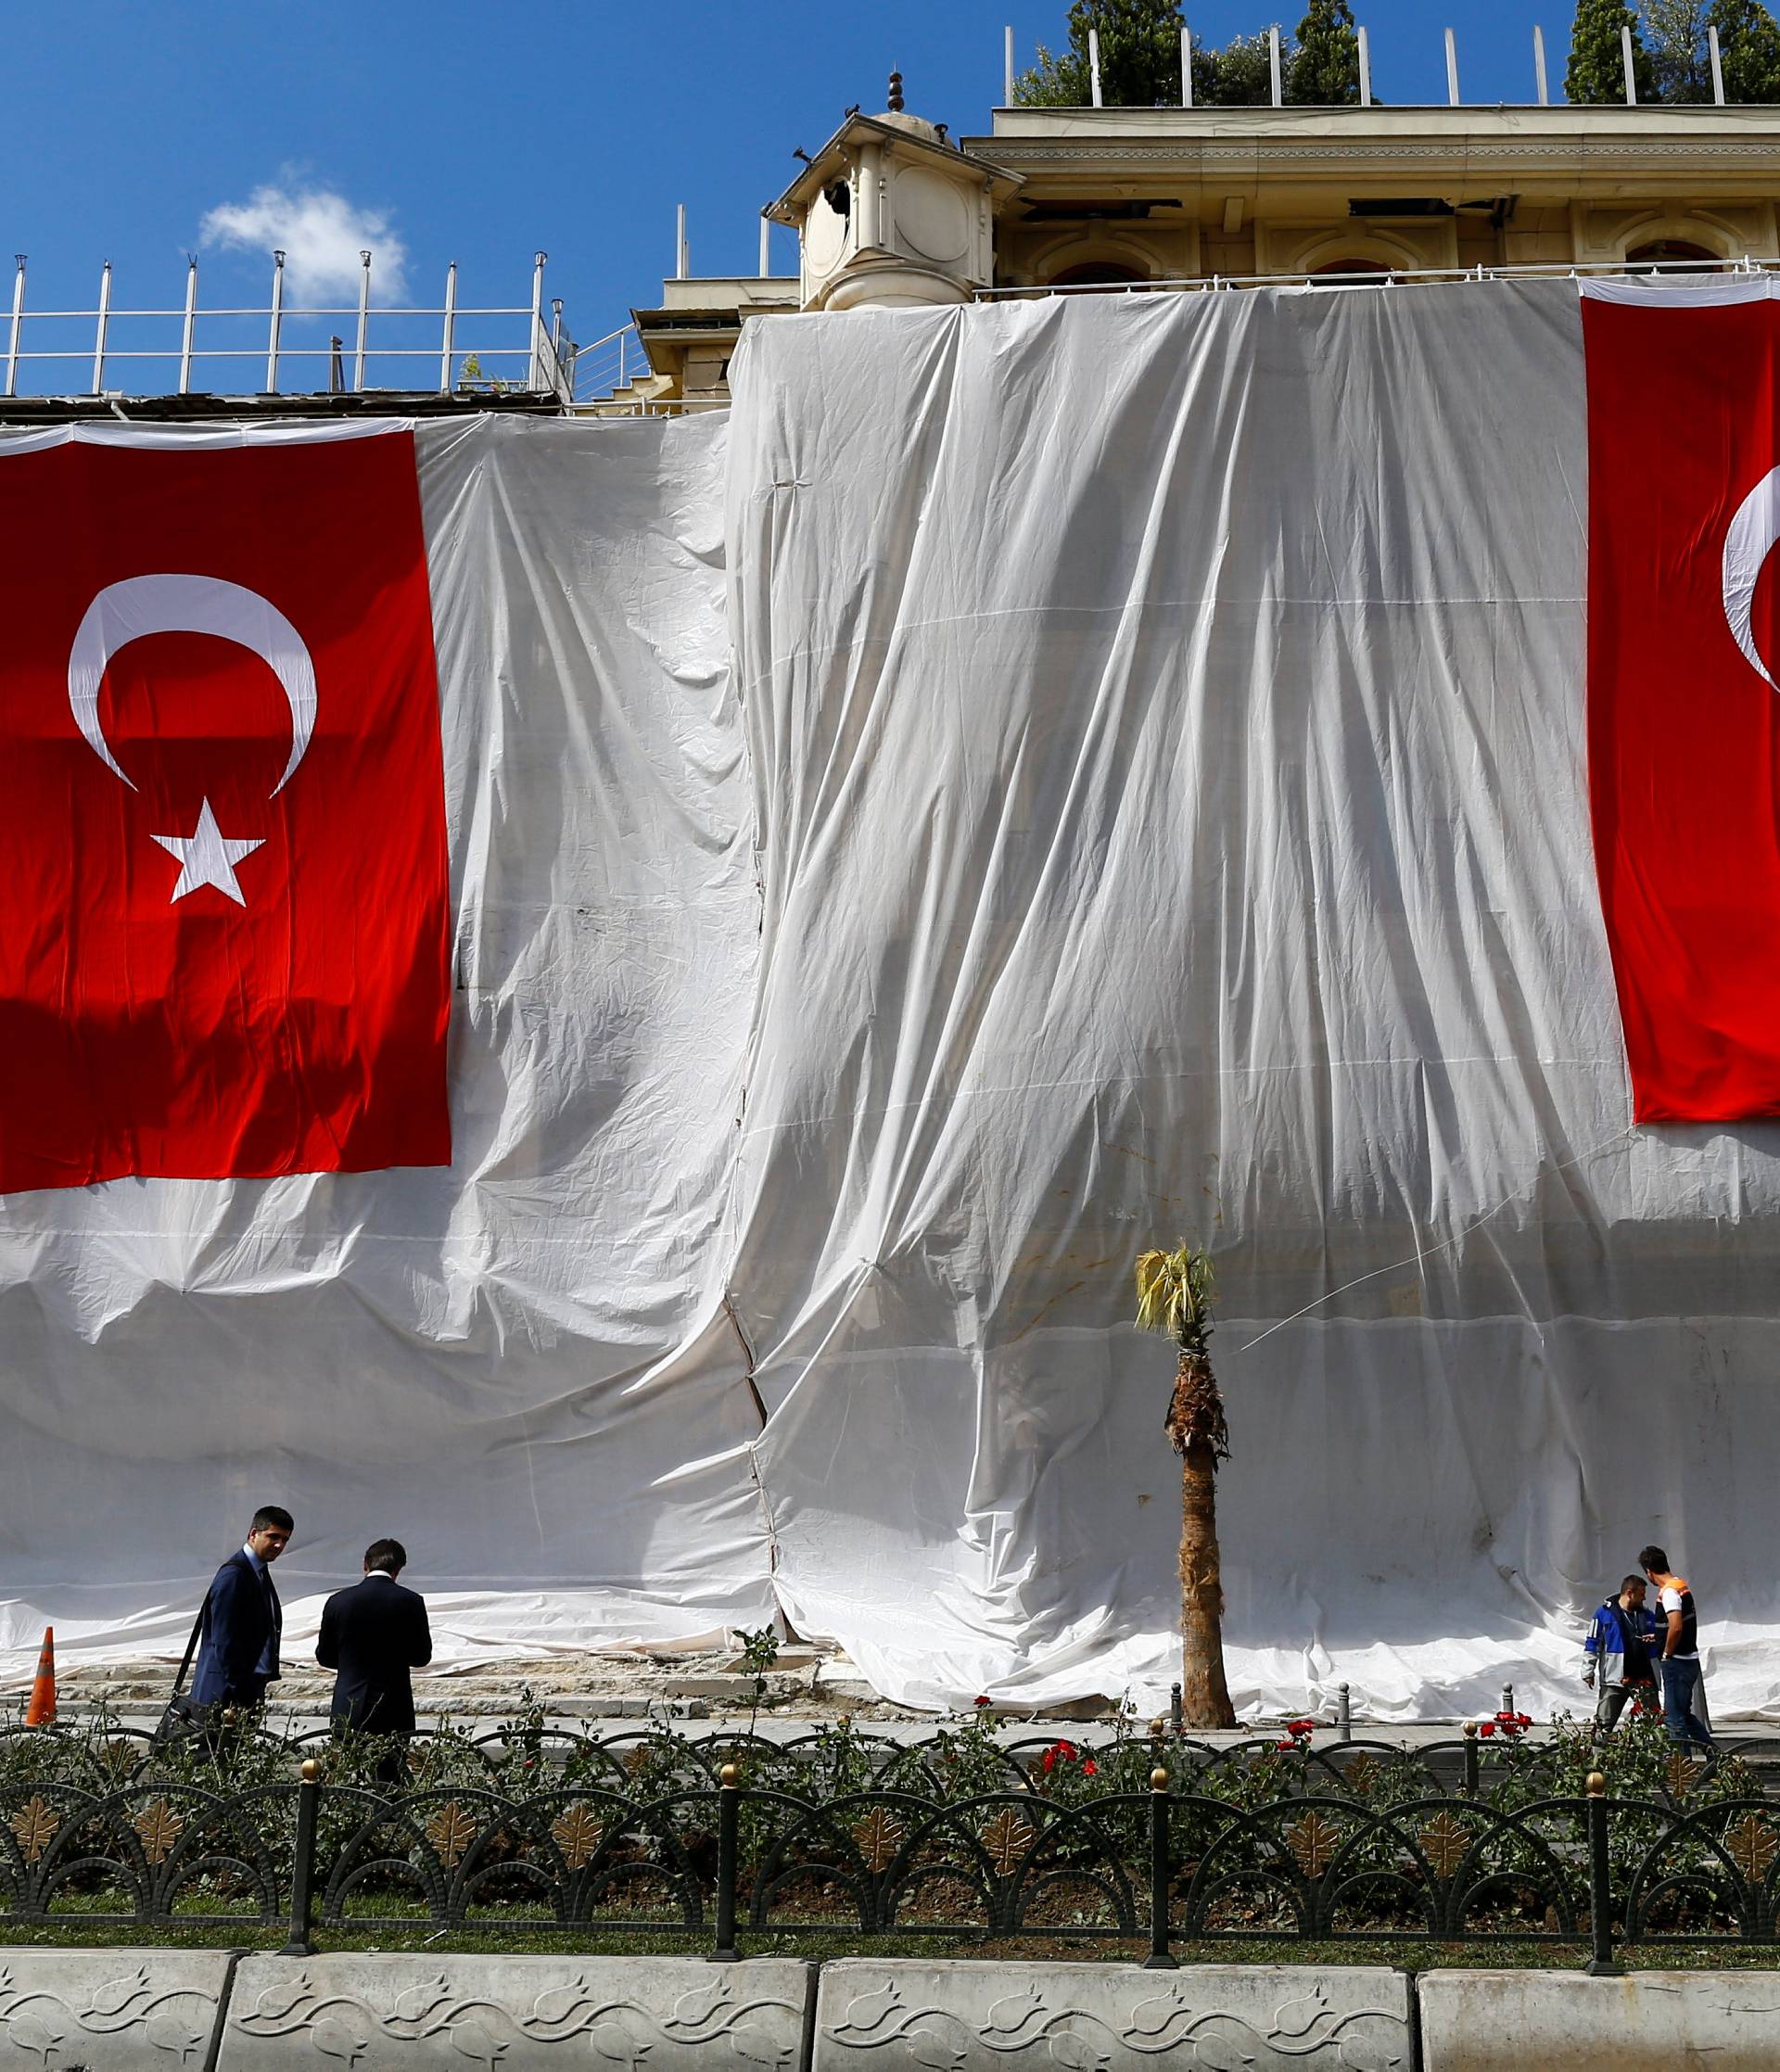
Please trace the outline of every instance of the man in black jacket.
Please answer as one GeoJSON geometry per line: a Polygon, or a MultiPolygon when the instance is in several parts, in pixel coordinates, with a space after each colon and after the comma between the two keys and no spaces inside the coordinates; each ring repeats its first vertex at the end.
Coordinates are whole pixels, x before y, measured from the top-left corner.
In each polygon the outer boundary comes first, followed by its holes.
{"type": "MultiPolygon", "coordinates": [[[[414,1731],[415,1720],[410,1672],[431,1661],[431,1639],[424,1599],[394,1580],[407,1563],[405,1550],[398,1541],[387,1538],[375,1541],[365,1550],[363,1581],[329,1596],[324,1609],[316,1652],[318,1663],[337,1672],[331,1710],[337,1726],[406,1738],[414,1731]]],[[[400,1760],[384,1765],[389,1783],[400,1778],[400,1760]]]]}
{"type": "Polygon", "coordinates": [[[269,1568],[286,1548],[295,1527],[289,1511],[267,1505],[255,1513],[245,1544],[220,1567],[207,1595],[200,1623],[202,1640],[190,1695],[195,1705],[206,1710],[219,1707],[253,1708],[262,1703],[268,1682],[278,1679],[282,1610],[269,1568]]]}

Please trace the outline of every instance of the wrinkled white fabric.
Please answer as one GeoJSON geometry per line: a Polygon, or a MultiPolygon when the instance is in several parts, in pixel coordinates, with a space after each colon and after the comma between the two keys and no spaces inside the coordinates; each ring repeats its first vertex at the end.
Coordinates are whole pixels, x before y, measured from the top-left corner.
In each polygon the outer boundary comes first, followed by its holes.
{"type": "Polygon", "coordinates": [[[1716,1716],[1780,1701],[1780,1604],[1768,1526],[1780,1434],[1780,1135],[1772,1127],[1635,1130],[1590,848],[1583,749],[1586,451],[1576,290],[1556,283],[1102,299],[776,320],[750,326],[737,360],[730,483],[732,613],[761,833],[767,908],[738,1189],[736,1288],[771,1417],[759,1449],[786,1606],[801,1630],[841,1637],[876,1685],[919,1702],[1132,1694],[1150,1710],[1176,1674],[1177,1467],[1161,1429],[1173,1357],[1129,1325],[1137,1252],[1184,1236],[1213,1247],[1234,1456],[1220,1483],[1231,1684],[1240,1707],[1326,1701],[1340,1682],[1385,1718],[1492,1709],[1507,1678],[1528,1710],[1586,1703],[1574,1672],[1583,1618],[1657,1538],[1699,1592],[1716,1716]]]}
{"type": "Polygon", "coordinates": [[[64,1660],[179,1651],[200,1591],[261,1501],[287,1504],[299,1532],[278,1572],[296,1659],[327,1591],[352,1578],[370,1538],[393,1532],[409,1545],[412,1581],[433,1595],[440,1658],[538,1653],[609,1639],[682,1643],[770,1616],[763,1531],[746,1446],[760,1424],[722,1296],[719,1244],[758,914],[722,609],[721,422],[578,424],[484,417],[415,430],[436,624],[456,934],[451,1050],[452,1167],[224,1183],[138,1179],[0,1201],[0,1652],[19,1671],[53,1619],[64,1660]]]}
{"type": "Polygon", "coordinates": [[[1242,1709],[1314,1707],[1348,1682],[1359,1710],[1400,1718],[1571,1704],[1583,1621],[1655,1537],[1697,1588],[1713,1716],[1780,1708],[1780,1601],[1766,1532],[1780,1442],[1780,1132],[1770,1126],[1634,1129],[1590,848],[1583,749],[1584,384],[1574,287],[1556,283],[1131,298],[757,321],[737,354],[732,423],[435,425],[417,431],[439,636],[461,990],[452,1027],[453,1169],[223,1185],[137,1181],[0,1202],[0,1646],[24,1669],[47,1615],[75,1653],[168,1653],[254,1502],[289,1501],[299,1535],[280,1573],[295,1645],[374,1532],[407,1538],[446,1661],[637,1639],[680,1644],[782,1607],[800,1631],[842,1641],[879,1689],[918,1704],[1129,1695],[1153,1711],[1176,1672],[1177,1465],[1162,1432],[1172,1352],[1128,1323],[1137,1252],[1184,1236],[1213,1247],[1234,1455],[1220,1486],[1232,1687],[1242,1709]]]}

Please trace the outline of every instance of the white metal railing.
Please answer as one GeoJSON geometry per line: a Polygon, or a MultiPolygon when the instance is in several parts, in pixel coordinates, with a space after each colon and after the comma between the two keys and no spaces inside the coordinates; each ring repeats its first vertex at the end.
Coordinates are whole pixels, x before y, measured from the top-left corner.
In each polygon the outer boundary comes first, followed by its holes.
{"type": "Polygon", "coordinates": [[[237,380],[225,390],[279,394],[294,369],[296,393],[362,391],[373,387],[442,392],[518,390],[574,399],[578,349],[565,327],[562,300],[544,301],[545,252],[534,254],[529,300],[510,306],[461,305],[456,263],[448,268],[442,302],[435,309],[373,302],[373,253],[363,250],[355,303],[337,307],[293,307],[285,299],[286,253],[275,251],[268,302],[260,307],[201,307],[197,260],[188,261],[184,299],[180,308],[122,308],[114,303],[111,262],[103,265],[96,304],[88,310],[32,309],[28,304],[26,255],[18,254],[0,356],[0,398],[16,398],[23,376],[29,393],[78,394],[76,385],[33,379],[37,371],[72,364],[94,397],[115,393],[106,386],[121,366],[146,376],[159,368],[168,379],[131,385],[131,394],[190,393],[218,386],[197,377],[234,368],[237,380]],[[319,362],[320,380],[300,378],[319,362]]]}
{"type": "Polygon", "coordinates": [[[1780,260],[1760,259],[1746,254],[1734,259],[1584,262],[1554,261],[1492,264],[1481,263],[1460,268],[1380,268],[1357,262],[1353,270],[1342,272],[1339,261],[1315,273],[1191,276],[1112,283],[1040,284],[975,288],[974,299],[982,301],[1101,294],[1212,291],[1257,287],[1390,286],[1529,278],[1759,273],[1780,270],[1780,260]]]}
{"type": "Polygon", "coordinates": [[[579,349],[573,366],[573,396],[578,402],[600,400],[628,386],[630,381],[649,375],[650,367],[634,324],[629,324],[579,349]]]}

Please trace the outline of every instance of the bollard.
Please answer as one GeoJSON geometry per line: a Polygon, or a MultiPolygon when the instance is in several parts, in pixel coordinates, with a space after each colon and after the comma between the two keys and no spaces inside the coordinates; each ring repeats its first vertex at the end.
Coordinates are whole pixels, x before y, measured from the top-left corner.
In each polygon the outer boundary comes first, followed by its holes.
{"type": "Polygon", "coordinates": [[[1584,1970],[1590,1977],[1620,1977],[1624,1970],[1613,1961],[1608,1819],[1605,1776],[1599,1772],[1592,1772],[1585,1780],[1592,1944],[1592,1956],[1584,1970]]]}
{"type": "Polygon", "coordinates": [[[1479,1749],[1478,1728],[1476,1722],[1465,1722],[1462,1729],[1464,1739],[1464,1795],[1471,1799],[1477,1798],[1479,1790],[1479,1749]]]}
{"type": "Polygon", "coordinates": [[[1343,1683],[1338,1686],[1338,1735],[1340,1741],[1345,1743],[1352,1740],[1352,1720],[1351,1691],[1349,1684],[1343,1683]]]}
{"type": "Polygon", "coordinates": [[[1176,1738],[1180,1738],[1184,1731],[1183,1715],[1183,1697],[1181,1684],[1177,1682],[1171,1686],[1171,1707],[1170,1711],[1172,1733],[1176,1738]]]}
{"type": "Polygon", "coordinates": [[[1511,1683],[1503,1685],[1501,1695],[1501,1711],[1510,1716],[1515,1714],[1514,1688],[1511,1683]]]}
{"type": "Polygon", "coordinates": [[[731,1762],[719,1769],[718,1878],[716,1899],[716,1944],[707,1961],[714,1963],[737,1962],[739,1953],[735,1946],[735,1910],[737,1874],[739,1796],[739,1769],[731,1762]]]}
{"type": "Polygon", "coordinates": [[[320,1763],[312,1758],[301,1762],[293,1858],[289,1937],[278,1954],[293,1957],[308,1957],[316,1954],[312,1934],[312,1891],[319,1791],[320,1763]]]}
{"type": "Polygon", "coordinates": [[[1168,1898],[1169,1872],[1169,1772],[1159,1764],[1151,1773],[1151,1951],[1143,1969],[1177,1969],[1178,1965],[1169,1950],[1168,1898]]]}

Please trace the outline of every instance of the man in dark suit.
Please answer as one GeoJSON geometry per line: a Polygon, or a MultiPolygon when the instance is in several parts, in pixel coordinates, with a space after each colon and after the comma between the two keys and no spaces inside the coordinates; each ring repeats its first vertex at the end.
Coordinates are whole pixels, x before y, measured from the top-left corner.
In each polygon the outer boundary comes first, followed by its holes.
{"type": "Polygon", "coordinates": [[[191,1689],[192,1701],[199,1707],[258,1708],[263,1701],[267,1684],[278,1678],[282,1609],[269,1570],[288,1545],[295,1526],[290,1513],[274,1505],[256,1511],[245,1544],[220,1567],[207,1595],[201,1616],[201,1645],[191,1689]]]}
{"type": "MultiPolygon", "coordinates": [[[[364,1553],[364,1580],[330,1596],[324,1608],[316,1653],[318,1663],[337,1672],[331,1710],[337,1727],[407,1738],[414,1732],[415,1721],[410,1671],[431,1661],[431,1639],[424,1598],[395,1581],[406,1563],[405,1550],[398,1541],[387,1538],[375,1541],[364,1553]]],[[[400,1759],[385,1765],[386,1781],[396,1782],[401,1771],[400,1759]]]]}

